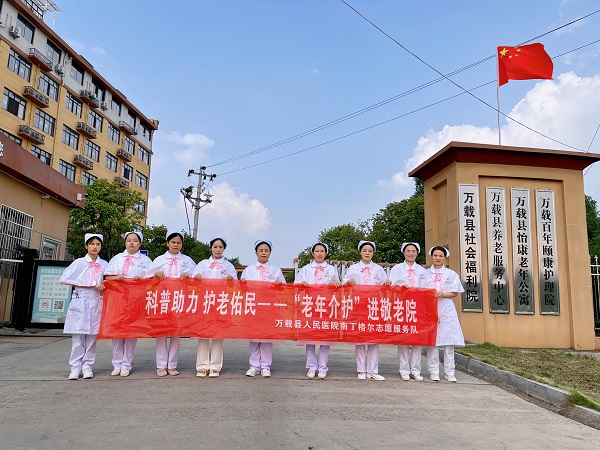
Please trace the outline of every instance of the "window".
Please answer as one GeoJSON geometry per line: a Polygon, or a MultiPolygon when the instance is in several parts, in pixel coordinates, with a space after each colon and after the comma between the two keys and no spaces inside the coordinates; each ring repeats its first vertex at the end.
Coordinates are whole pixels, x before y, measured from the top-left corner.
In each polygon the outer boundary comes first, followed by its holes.
{"type": "Polygon", "coordinates": [[[58,98],[58,84],[44,73],[41,73],[40,76],[38,87],[39,90],[50,97],[57,102],[58,98]]]}
{"type": "Polygon", "coordinates": [[[84,155],[92,159],[97,162],[99,162],[100,148],[101,147],[94,143],[89,140],[86,140],[85,148],[84,151],[84,155]]]}
{"type": "Polygon", "coordinates": [[[106,152],[105,165],[106,167],[114,172],[117,172],[117,160],[116,156],[113,155],[108,152],[106,152]]]}
{"type": "Polygon", "coordinates": [[[124,149],[128,152],[133,155],[135,152],[135,145],[134,141],[130,138],[126,136],[125,135],[124,144],[124,149]]]}
{"type": "Polygon", "coordinates": [[[98,113],[91,109],[90,110],[88,118],[88,124],[100,132],[102,132],[103,117],[98,113]]]}
{"type": "Polygon", "coordinates": [[[31,73],[31,64],[27,60],[22,57],[11,48],[10,51],[8,61],[8,68],[12,71],[17,74],[22,78],[29,82],[31,73]]]}
{"type": "Polygon", "coordinates": [[[122,177],[128,179],[126,180],[132,181],[133,174],[133,170],[131,166],[125,163],[123,163],[122,166],[122,177]]]}
{"type": "Polygon", "coordinates": [[[83,85],[83,82],[84,70],[78,67],[76,64],[72,63],[71,65],[70,74],[71,78],[72,78],[80,84],[83,85]]]}
{"type": "Polygon", "coordinates": [[[147,184],[148,178],[144,175],[137,171],[136,172],[136,184],[141,187],[145,189],[147,189],[147,184]]]}
{"type": "Polygon", "coordinates": [[[41,247],[40,252],[40,259],[45,260],[58,260],[60,251],[61,241],[44,235],[42,235],[41,247]]]}
{"type": "Polygon", "coordinates": [[[150,160],[150,156],[149,152],[142,147],[138,145],[138,158],[142,161],[147,164],[149,164],[150,160]]]}
{"type": "Polygon", "coordinates": [[[29,248],[34,220],[33,216],[20,211],[3,204],[0,207],[0,258],[17,259],[16,248],[19,244],[29,248]]]}
{"type": "Polygon", "coordinates": [[[38,108],[34,119],[34,126],[39,129],[52,136],[54,136],[55,128],[55,119],[51,116],[38,108]]]}
{"type": "Polygon", "coordinates": [[[75,166],[61,159],[59,163],[59,171],[60,173],[71,181],[74,182],[75,178],[75,166]]]}
{"type": "Polygon", "coordinates": [[[104,101],[106,97],[106,89],[100,85],[98,81],[94,79],[92,79],[93,91],[97,97],[100,101],[104,101]]]}
{"type": "Polygon", "coordinates": [[[70,111],[76,115],[81,118],[82,108],[82,102],[77,99],[70,93],[67,93],[66,98],[66,106],[65,104],[66,109],[70,111]]]}
{"type": "Polygon", "coordinates": [[[3,109],[20,118],[24,119],[25,115],[26,101],[22,98],[6,88],[4,88],[4,94],[2,104],[3,109]]]}
{"type": "Polygon", "coordinates": [[[79,134],[65,125],[63,125],[62,142],[76,150],[78,149],[79,138],[79,134]]]}
{"type": "Polygon", "coordinates": [[[151,129],[144,124],[140,122],[140,128],[142,136],[149,140],[150,142],[152,139],[152,134],[151,129]]]}
{"type": "Polygon", "coordinates": [[[143,213],[145,212],[146,208],[146,204],[143,200],[138,203],[139,204],[134,205],[133,209],[136,211],[143,213]]]}
{"type": "Polygon", "coordinates": [[[24,39],[30,43],[33,43],[33,38],[35,29],[33,25],[22,16],[18,13],[16,24],[21,30],[21,35],[24,39]]]}
{"type": "Polygon", "coordinates": [[[97,177],[93,175],[86,171],[85,170],[82,174],[82,185],[89,185],[93,184],[97,177]]]}
{"type": "Polygon", "coordinates": [[[6,131],[7,130],[0,129],[0,133],[4,135],[19,145],[21,145],[22,141],[22,139],[6,131]]]}
{"type": "Polygon", "coordinates": [[[117,101],[113,99],[111,101],[111,110],[120,116],[121,112],[121,104],[117,101]]]}
{"type": "Polygon", "coordinates": [[[51,154],[35,146],[31,146],[31,153],[43,162],[47,164],[47,165],[51,165],[51,154]]]}
{"type": "Polygon", "coordinates": [[[136,118],[135,116],[128,112],[127,117],[127,123],[133,128],[135,128],[135,124],[136,118]]]}
{"type": "Polygon", "coordinates": [[[120,143],[120,131],[115,127],[111,124],[109,122],[108,127],[108,137],[114,142],[118,144],[120,143]]]}
{"type": "Polygon", "coordinates": [[[55,65],[60,63],[61,56],[61,50],[54,44],[50,41],[48,39],[47,44],[46,51],[46,55],[55,65]]]}

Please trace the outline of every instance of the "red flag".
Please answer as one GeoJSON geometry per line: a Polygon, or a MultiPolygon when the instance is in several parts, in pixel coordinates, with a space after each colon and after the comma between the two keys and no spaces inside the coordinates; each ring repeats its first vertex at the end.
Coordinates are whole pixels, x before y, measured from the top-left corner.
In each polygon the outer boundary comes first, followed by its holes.
{"type": "Polygon", "coordinates": [[[498,82],[499,86],[506,84],[511,79],[516,80],[539,79],[552,79],[553,71],[553,64],[552,60],[545,50],[543,44],[539,43],[535,43],[518,47],[514,47],[502,46],[498,47],[498,82]]]}

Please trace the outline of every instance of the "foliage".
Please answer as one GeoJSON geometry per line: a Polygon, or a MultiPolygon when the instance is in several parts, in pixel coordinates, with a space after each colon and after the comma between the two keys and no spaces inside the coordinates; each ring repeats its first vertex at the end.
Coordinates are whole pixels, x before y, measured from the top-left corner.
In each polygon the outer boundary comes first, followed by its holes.
{"type": "Polygon", "coordinates": [[[102,258],[108,260],[124,250],[123,234],[136,228],[144,220],[144,214],[132,209],[143,200],[140,193],[120,186],[105,179],[97,179],[93,184],[83,186],[87,194],[85,209],[75,208],[71,210],[69,221],[69,229],[67,237],[67,252],[77,258],[84,256],[86,252],[83,242],[85,233],[91,232],[103,234],[104,239],[101,254],[102,258]]]}
{"type": "Polygon", "coordinates": [[[585,202],[587,225],[588,243],[590,255],[594,256],[595,255],[600,256],[600,213],[598,209],[597,201],[586,195],[585,198],[585,202]]]}
{"type": "MultiPolygon", "coordinates": [[[[357,226],[350,224],[345,224],[326,229],[319,234],[317,241],[325,243],[329,246],[329,253],[327,257],[330,260],[335,260],[356,261],[360,259],[360,255],[357,249],[358,242],[365,239],[366,233],[362,224],[357,226]]],[[[299,268],[309,263],[311,259],[310,245],[298,255],[299,263],[299,268]]]]}

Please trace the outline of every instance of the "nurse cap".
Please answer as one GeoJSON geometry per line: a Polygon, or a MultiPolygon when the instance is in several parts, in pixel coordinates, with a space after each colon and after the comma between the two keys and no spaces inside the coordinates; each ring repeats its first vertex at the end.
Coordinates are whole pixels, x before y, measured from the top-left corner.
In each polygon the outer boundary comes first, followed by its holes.
{"type": "Polygon", "coordinates": [[[90,239],[91,239],[95,237],[98,238],[103,244],[103,236],[102,234],[92,233],[86,233],[84,236],[84,244],[85,242],[86,246],[90,239]]]}
{"type": "Polygon", "coordinates": [[[227,245],[227,240],[219,236],[214,236],[210,238],[209,243],[209,247],[212,247],[212,245],[216,240],[220,240],[224,243],[224,247],[228,246],[227,245]]]}
{"type": "Polygon", "coordinates": [[[418,243],[414,242],[404,242],[401,247],[401,252],[403,253],[405,248],[409,245],[414,245],[416,248],[418,253],[420,253],[420,246],[418,243]]]}
{"type": "Polygon", "coordinates": [[[259,245],[263,243],[267,244],[268,245],[270,250],[272,250],[272,245],[271,241],[267,240],[258,240],[256,241],[255,242],[254,247],[255,251],[259,245]]]}
{"type": "Polygon", "coordinates": [[[374,242],[370,241],[361,240],[358,245],[357,247],[359,251],[361,250],[362,246],[366,245],[364,244],[370,244],[373,248],[374,253],[376,250],[376,246],[374,242]]]}
{"type": "Polygon", "coordinates": [[[178,235],[182,240],[183,241],[184,239],[183,232],[178,230],[168,230],[166,234],[166,240],[168,241],[170,236],[174,235],[178,235]]]}
{"type": "Polygon", "coordinates": [[[132,234],[136,234],[141,242],[143,242],[143,236],[142,232],[135,230],[131,230],[133,231],[129,231],[124,234],[124,240],[126,240],[129,235],[132,234]]]}
{"type": "Polygon", "coordinates": [[[313,244],[311,248],[311,253],[314,252],[315,247],[318,245],[322,245],[325,249],[327,254],[329,253],[328,245],[322,242],[318,242],[314,244],[313,244]]]}
{"type": "Polygon", "coordinates": [[[446,247],[442,246],[434,246],[432,247],[431,247],[428,253],[431,257],[435,249],[439,250],[442,249],[443,249],[445,253],[445,257],[449,257],[450,256],[450,252],[449,251],[446,247]]]}

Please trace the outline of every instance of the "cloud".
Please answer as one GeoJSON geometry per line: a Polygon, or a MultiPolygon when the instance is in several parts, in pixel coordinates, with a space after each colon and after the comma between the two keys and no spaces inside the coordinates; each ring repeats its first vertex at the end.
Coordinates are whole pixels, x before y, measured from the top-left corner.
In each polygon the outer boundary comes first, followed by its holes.
{"type": "MultiPolygon", "coordinates": [[[[563,143],[586,151],[598,125],[597,112],[600,108],[600,74],[593,77],[580,77],[571,71],[560,75],[556,79],[539,82],[513,108],[508,115],[514,119],[543,134],[563,143]]],[[[377,186],[389,189],[396,195],[400,194],[406,197],[412,193],[413,184],[404,182],[409,179],[407,173],[452,141],[460,141],[489,144],[498,144],[497,130],[489,127],[479,127],[467,124],[459,125],[447,125],[439,131],[431,130],[419,139],[410,158],[405,161],[403,170],[395,173],[390,179],[377,181],[377,186]]],[[[552,141],[512,121],[508,120],[501,128],[503,145],[572,150],[567,146],[552,141]]],[[[600,148],[600,142],[596,142],[596,148],[600,148]]]]}
{"type": "Polygon", "coordinates": [[[97,56],[105,56],[107,53],[105,49],[100,47],[94,46],[93,48],[92,46],[91,52],[97,56]]]}
{"type": "Polygon", "coordinates": [[[213,140],[200,133],[187,133],[183,135],[177,132],[171,132],[165,136],[165,139],[176,144],[180,147],[174,150],[172,154],[177,161],[188,164],[193,163],[198,163],[208,157],[208,151],[216,144],[213,140]]]}
{"type": "Polygon", "coordinates": [[[71,39],[65,39],[68,44],[78,53],[84,55],[88,53],[91,53],[96,56],[106,56],[107,52],[104,48],[96,46],[90,47],[80,41],[71,39]]]}

